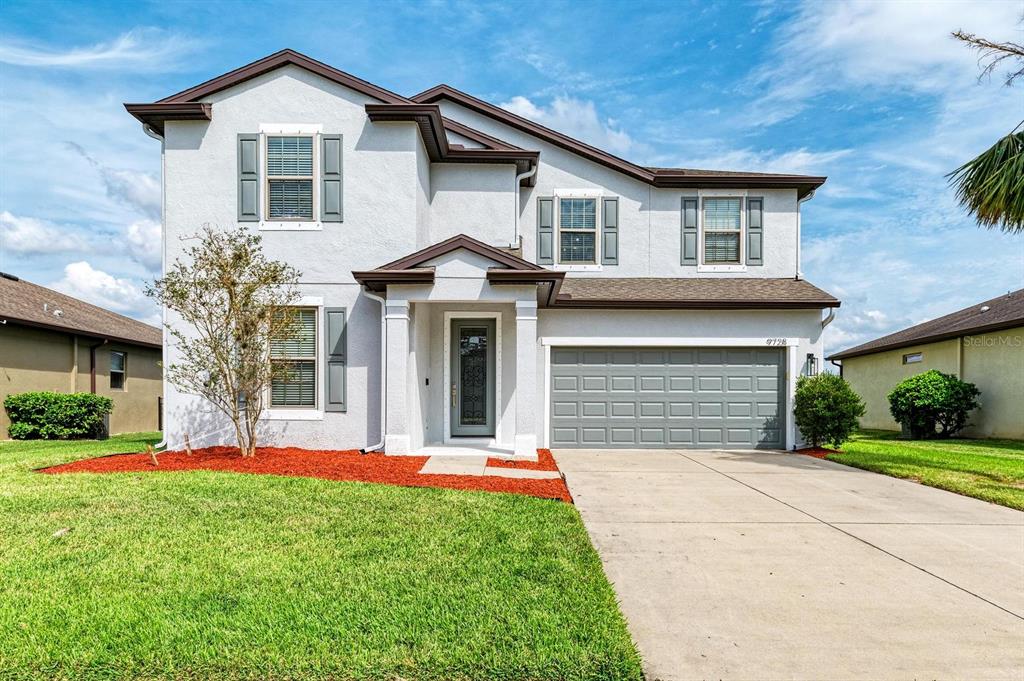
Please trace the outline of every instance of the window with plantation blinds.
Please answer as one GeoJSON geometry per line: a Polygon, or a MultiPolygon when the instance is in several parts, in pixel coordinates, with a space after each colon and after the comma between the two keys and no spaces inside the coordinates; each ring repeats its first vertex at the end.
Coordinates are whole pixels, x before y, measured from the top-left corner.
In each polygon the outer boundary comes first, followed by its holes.
{"type": "Polygon", "coordinates": [[[268,136],[266,153],[267,173],[267,214],[270,219],[279,220],[310,220],[314,218],[313,197],[314,168],[313,149],[313,138],[309,136],[268,136]]]}
{"type": "Polygon", "coordinates": [[[271,407],[316,408],[317,364],[316,360],[317,348],[317,313],[315,308],[300,308],[293,311],[296,316],[297,332],[291,339],[271,341],[271,361],[281,369],[274,378],[271,385],[271,407]]]}
{"type": "Polygon", "coordinates": [[[741,200],[737,198],[705,198],[704,203],[704,263],[709,264],[740,264],[741,212],[741,200]]]}
{"type": "Polygon", "coordinates": [[[560,262],[565,263],[596,263],[596,234],[597,200],[590,198],[559,199],[559,244],[560,262]]]}

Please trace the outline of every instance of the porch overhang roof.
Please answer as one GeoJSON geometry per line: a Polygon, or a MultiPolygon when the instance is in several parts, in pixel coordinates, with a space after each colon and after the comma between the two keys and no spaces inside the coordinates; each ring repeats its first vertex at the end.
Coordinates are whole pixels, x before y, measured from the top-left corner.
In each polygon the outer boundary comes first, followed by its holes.
{"type": "Polygon", "coordinates": [[[487,281],[493,285],[551,285],[545,300],[552,301],[557,294],[565,273],[547,269],[523,259],[509,252],[484,243],[465,235],[459,235],[420,250],[372,270],[351,272],[356,281],[373,291],[384,291],[389,284],[433,284],[435,279],[435,268],[425,264],[434,259],[457,250],[466,250],[494,262],[495,266],[488,268],[485,275],[487,281]]]}

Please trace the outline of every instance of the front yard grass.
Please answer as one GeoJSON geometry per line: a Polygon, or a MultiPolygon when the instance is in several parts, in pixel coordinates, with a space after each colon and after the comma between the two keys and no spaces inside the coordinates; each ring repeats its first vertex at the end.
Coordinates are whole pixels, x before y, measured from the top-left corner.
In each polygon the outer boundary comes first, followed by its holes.
{"type": "Polygon", "coordinates": [[[3,442],[0,450],[0,678],[295,679],[642,679],[639,660],[596,554],[573,505],[523,496],[213,472],[41,475],[31,469],[104,453],[138,451],[158,439],[157,433],[119,436],[104,442],[3,442]]]}
{"type": "Polygon", "coordinates": [[[858,433],[841,447],[841,452],[826,456],[829,460],[901,478],[913,479],[927,485],[992,502],[1024,511],[1024,441],[1010,440],[976,440],[960,439],[938,440],[901,440],[897,432],[865,430],[858,433]]]}

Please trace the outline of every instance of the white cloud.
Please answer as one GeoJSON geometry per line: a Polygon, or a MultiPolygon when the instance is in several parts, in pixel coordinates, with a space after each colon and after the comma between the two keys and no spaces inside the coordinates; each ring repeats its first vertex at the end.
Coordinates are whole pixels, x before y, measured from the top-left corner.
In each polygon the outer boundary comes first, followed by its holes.
{"type": "Polygon", "coordinates": [[[748,109],[747,123],[770,126],[804,111],[811,99],[833,91],[846,91],[856,87],[873,88],[875,97],[879,92],[962,95],[978,76],[977,54],[949,36],[952,31],[960,28],[996,40],[1011,39],[1020,16],[1020,4],[1011,2],[964,0],[929,3],[858,0],[847,2],[803,2],[796,16],[775,35],[774,58],[753,73],[747,86],[754,91],[768,90],[748,109]]]}
{"type": "Polygon", "coordinates": [[[6,40],[0,44],[0,62],[12,65],[31,67],[52,67],[94,69],[116,69],[128,67],[153,71],[165,71],[176,67],[178,58],[196,47],[193,42],[174,35],[166,35],[151,29],[137,29],[123,34],[111,41],[84,47],[76,47],[62,50],[36,44],[6,40]]]}
{"type": "Polygon", "coordinates": [[[161,265],[161,226],[159,222],[151,220],[140,220],[129,225],[126,231],[126,241],[129,254],[139,263],[152,270],[157,270],[161,265]]]}
{"type": "Polygon", "coordinates": [[[594,102],[561,96],[555,98],[548,107],[538,106],[524,96],[515,96],[509,101],[498,105],[502,108],[548,127],[586,142],[599,148],[621,156],[631,152],[636,146],[634,140],[611,119],[600,120],[594,102]]]}
{"type": "Polygon", "coordinates": [[[91,250],[90,244],[79,234],[75,233],[74,228],[31,217],[19,216],[5,210],[0,212],[0,252],[21,255],[34,255],[70,252],[81,252],[91,250]]]}
{"type": "Polygon", "coordinates": [[[160,322],[154,303],[143,292],[141,286],[128,278],[117,278],[106,272],[95,268],[86,261],[79,261],[65,265],[63,278],[51,284],[51,288],[93,304],[149,323],[160,322]]]}
{"type": "Polygon", "coordinates": [[[715,155],[688,158],[686,163],[695,168],[706,169],[721,169],[800,174],[821,174],[825,166],[848,156],[853,152],[849,149],[843,149],[817,152],[802,148],[780,152],[773,150],[734,149],[715,155]]]}
{"type": "Polygon", "coordinates": [[[94,159],[80,144],[68,141],[67,146],[79,154],[99,172],[108,197],[151,218],[159,219],[161,211],[161,187],[158,179],[149,173],[119,168],[112,168],[94,159]]]}

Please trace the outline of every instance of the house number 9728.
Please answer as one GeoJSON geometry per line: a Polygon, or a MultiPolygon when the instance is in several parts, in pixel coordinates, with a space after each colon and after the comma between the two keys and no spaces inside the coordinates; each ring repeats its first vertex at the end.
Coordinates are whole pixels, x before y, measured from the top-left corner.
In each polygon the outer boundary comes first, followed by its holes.
{"type": "Polygon", "coordinates": [[[787,343],[787,338],[766,338],[766,345],[771,346],[785,346],[787,343]]]}

